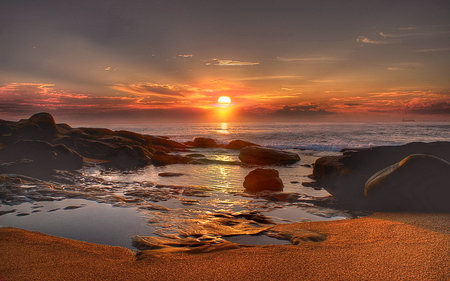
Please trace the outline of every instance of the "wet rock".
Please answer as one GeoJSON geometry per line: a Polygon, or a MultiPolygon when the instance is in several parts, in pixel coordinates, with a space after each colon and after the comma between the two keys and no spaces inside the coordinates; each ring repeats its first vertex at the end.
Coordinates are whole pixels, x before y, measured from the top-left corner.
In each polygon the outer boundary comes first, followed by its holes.
{"type": "Polygon", "coordinates": [[[227,236],[248,234],[249,235],[258,234],[271,228],[272,226],[263,225],[251,220],[230,218],[210,218],[199,223],[197,221],[193,221],[180,231],[180,235],[187,237],[191,236],[194,237],[199,237],[211,235],[216,236],[227,236]]]}
{"type": "Polygon", "coordinates": [[[84,207],[84,205],[77,205],[79,206],[73,205],[69,205],[71,206],[67,206],[62,209],[65,210],[71,210],[78,209],[84,207]]]}
{"type": "Polygon", "coordinates": [[[392,165],[378,172],[367,181],[364,188],[364,194],[368,201],[372,210],[438,211],[450,211],[450,205],[448,201],[450,197],[450,163],[440,158],[433,156],[421,154],[414,154],[408,156],[399,162],[392,165]]]}
{"type": "Polygon", "coordinates": [[[320,158],[315,161],[313,171],[314,178],[318,181],[328,180],[329,179],[336,176],[340,176],[344,175],[351,174],[351,172],[340,160],[344,158],[340,156],[326,156],[320,158]]]}
{"type": "Polygon", "coordinates": [[[169,139],[164,137],[148,136],[147,134],[145,137],[148,139],[153,146],[161,146],[167,148],[173,149],[182,150],[186,149],[186,145],[169,139]]]}
{"type": "Polygon", "coordinates": [[[192,159],[188,157],[179,155],[175,155],[171,154],[161,151],[155,151],[153,154],[152,159],[152,163],[155,165],[160,165],[181,164],[186,164],[193,160],[192,159]]]}
{"type": "Polygon", "coordinates": [[[202,148],[214,148],[218,147],[217,141],[211,138],[198,137],[193,139],[193,141],[188,143],[190,146],[202,148]]]}
{"type": "Polygon", "coordinates": [[[273,169],[267,169],[257,168],[249,173],[245,178],[243,185],[247,191],[253,193],[262,191],[266,190],[275,191],[282,191],[284,186],[282,181],[277,170],[273,169]]]}
{"type": "Polygon", "coordinates": [[[326,240],[327,236],[323,234],[308,230],[304,229],[287,228],[279,227],[274,227],[271,231],[267,236],[280,239],[285,239],[290,241],[294,245],[298,245],[305,242],[322,242],[326,240]]]}
{"type": "Polygon", "coordinates": [[[239,158],[243,163],[251,165],[262,165],[260,166],[269,165],[282,165],[293,164],[301,160],[298,154],[276,149],[260,147],[256,146],[248,146],[240,150],[239,158]]]}
{"type": "Polygon", "coordinates": [[[196,153],[191,153],[193,154],[187,154],[186,157],[195,158],[203,158],[207,157],[205,155],[196,153]]]}
{"type": "Polygon", "coordinates": [[[163,177],[178,177],[184,175],[183,173],[166,172],[165,172],[161,173],[159,173],[158,176],[163,177]]]}
{"type": "Polygon", "coordinates": [[[56,123],[52,115],[50,114],[45,112],[41,112],[33,115],[28,119],[30,122],[34,123],[39,126],[40,129],[45,133],[50,134],[54,134],[58,133],[58,127],[57,129],[56,123]]]}
{"type": "Polygon", "coordinates": [[[140,146],[120,146],[115,148],[113,152],[108,156],[110,162],[103,164],[106,166],[124,170],[128,169],[132,169],[136,168],[143,167],[152,163],[152,155],[149,151],[144,148],[140,146]]]}
{"type": "Polygon", "coordinates": [[[82,157],[76,152],[63,145],[52,145],[48,142],[35,140],[20,140],[0,150],[0,158],[6,161],[11,161],[12,164],[8,166],[2,165],[0,168],[0,173],[8,173],[23,174],[35,177],[48,178],[53,174],[53,169],[77,170],[81,168],[83,163],[82,157]],[[27,159],[32,161],[25,161],[21,159],[27,159]]]}
{"type": "Polygon", "coordinates": [[[436,142],[432,143],[411,143],[400,146],[389,146],[358,150],[344,150],[344,154],[342,157],[326,158],[324,159],[320,158],[316,161],[314,169],[314,176],[320,186],[324,188],[331,194],[344,203],[347,208],[354,210],[372,210],[377,204],[371,203],[367,196],[364,196],[364,189],[367,181],[378,172],[400,161],[406,157],[413,154],[422,154],[436,156],[446,161],[450,161],[450,142],[436,142]]]}
{"type": "Polygon", "coordinates": [[[249,142],[241,140],[233,140],[228,144],[224,146],[225,148],[230,149],[240,150],[241,149],[250,146],[259,146],[259,145],[249,142]]]}
{"type": "Polygon", "coordinates": [[[0,212],[0,216],[7,214],[16,212],[16,209],[11,209],[13,210],[1,211],[0,212]]]}

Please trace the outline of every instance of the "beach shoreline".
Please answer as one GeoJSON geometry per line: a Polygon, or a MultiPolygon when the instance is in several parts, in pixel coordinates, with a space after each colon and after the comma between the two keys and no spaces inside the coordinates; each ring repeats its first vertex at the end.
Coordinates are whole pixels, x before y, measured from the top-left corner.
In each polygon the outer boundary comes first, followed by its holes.
{"type": "Polygon", "coordinates": [[[154,255],[141,255],[139,259],[129,250],[121,247],[107,246],[67,239],[24,230],[9,228],[0,229],[1,242],[0,247],[0,276],[5,280],[211,280],[448,280],[450,276],[450,228],[448,224],[450,214],[414,213],[376,213],[370,217],[326,222],[311,222],[281,225],[275,227],[287,230],[298,230],[318,233],[326,236],[326,240],[319,242],[304,241],[296,245],[271,245],[248,247],[198,254],[181,253],[154,255]]]}

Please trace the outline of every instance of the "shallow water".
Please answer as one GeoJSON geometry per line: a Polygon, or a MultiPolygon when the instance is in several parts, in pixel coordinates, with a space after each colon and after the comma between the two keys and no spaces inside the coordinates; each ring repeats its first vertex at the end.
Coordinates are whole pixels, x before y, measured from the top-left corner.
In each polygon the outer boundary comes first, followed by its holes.
{"type": "MultiPolygon", "coordinates": [[[[335,214],[324,208],[317,208],[301,202],[265,199],[246,193],[242,185],[244,178],[253,168],[234,165],[210,164],[212,165],[172,165],[160,167],[150,166],[140,170],[131,172],[117,172],[105,171],[98,166],[83,168],[81,181],[73,185],[64,185],[66,189],[74,189],[86,192],[87,196],[95,191],[100,193],[89,200],[77,199],[66,199],[61,201],[26,203],[14,206],[0,206],[1,211],[17,209],[14,213],[6,214],[0,217],[2,226],[12,226],[83,241],[131,248],[131,237],[135,235],[146,236],[160,235],[166,237],[181,237],[184,231],[203,221],[213,219],[218,216],[231,216],[240,212],[256,212],[273,220],[274,223],[283,223],[340,219],[349,218],[339,211],[335,214]],[[148,198],[130,196],[135,190],[148,192],[156,196],[148,198]],[[183,175],[175,177],[162,177],[157,175],[162,172],[175,172],[183,175]],[[69,210],[63,210],[70,205],[82,207],[69,210]],[[29,213],[25,216],[16,216],[21,213],[29,213]],[[97,202],[110,202],[108,204],[97,202]]],[[[317,157],[306,151],[297,151],[303,160],[295,165],[272,167],[277,169],[285,185],[284,194],[293,194],[301,198],[312,198],[330,195],[324,190],[315,190],[309,187],[304,187],[300,182],[311,181],[307,176],[312,173],[312,168],[303,166],[314,162],[317,157]]],[[[222,149],[194,149],[188,153],[201,153],[209,159],[219,159],[234,162],[238,157],[238,151],[222,149]]],[[[245,244],[290,243],[263,235],[239,235],[227,237],[228,241],[240,241],[245,244]]],[[[226,238],[215,234],[216,239],[226,238]]],[[[29,189],[30,185],[24,185],[24,189],[29,189]]]]}
{"type": "Polygon", "coordinates": [[[6,214],[0,217],[0,227],[10,226],[62,237],[100,244],[109,245],[120,246],[128,248],[133,248],[131,244],[131,237],[135,235],[147,235],[155,230],[151,225],[147,224],[144,215],[133,208],[114,207],[108,204],[103,204],[88,200],[78,199],[66,199],[61,201],[28,203],[14,206],[1,206],[0,210],[5,211],[13,209],[18,209],[15,213],[6,214]],[[69,206],[80,206],[79,208],[73,209],[65,209],[69,206]],[[30,215],[21,216],[16,214],[26,214],[30,215]]]}

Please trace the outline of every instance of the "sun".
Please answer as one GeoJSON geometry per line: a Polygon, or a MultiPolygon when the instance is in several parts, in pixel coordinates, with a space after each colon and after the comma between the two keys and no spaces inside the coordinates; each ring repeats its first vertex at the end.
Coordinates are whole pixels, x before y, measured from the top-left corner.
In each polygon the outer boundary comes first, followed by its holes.
{"type": "Polygon", "coordinates": [[[231,98],[228,96],[220,96],[218,99],[218,104],[222,107],[228,107],[231,103],[231,98]]]}

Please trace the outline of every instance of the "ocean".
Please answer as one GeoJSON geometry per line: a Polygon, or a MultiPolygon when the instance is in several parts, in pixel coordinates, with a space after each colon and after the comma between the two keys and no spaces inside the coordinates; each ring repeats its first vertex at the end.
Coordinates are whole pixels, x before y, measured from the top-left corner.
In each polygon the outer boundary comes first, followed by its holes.
{"type": "MultiPolygon", "coordinates": [[[[84,177],[100,179],[92,187],[92,183],[85,183],[83,188],[95,188],[113,196],[123,196],[128,191],[145,186],[148,190],[166,195],[150,203],[167,210],[152,210],[139,208],[139,204],[115,204],[113,209],[108,204],[80,199],[69,199],[51,202],[36,202],[24,203],[18,206],[0,206],[0,210],[7,211],[15,208],[16,212],[3,215],[0,226],[12,226],[85,241],[131,248],[131,236],[135,235],[173,237],[179,237],[182,231],[218,215],[227,215],[238,212],[258,212],[278,223],[346,219],[353,217],[344,211],[318,207],[304,202],[286,202],[251,196],[245,193],[243,186],[244,177],[255,167],[245,167],[237,165],[214,164],[206,165],[186,165],[178,164],[158,167],[150,166],[137,170],[124,172],[106,171],[98,166],[89,166],[81,170],[84,177]],[[182,173],[177,177],[162,177],[158,175],[163,172],[182,173]],[[64,206],[77,203],[83,208],[64,210],[64,206]],[[191,189],[197,192],[174,194],[170,191],[191,189]],[[17,216],[18,213],[28,213],[28,216],[17,216]],[[61,211],[50,212],[58,207],[61,211]]],[[[284,193],[293,194],[303,199],[329,196],[327,191],[302,185],[302,183],[311,181],[312,165],[318,157],[330,155],[341,155],[341,150],[347,148],[363,148],[388,145],[400,145],[412,142],[425,142],[446,141],[450,140],[450,123],[398,122],[400,123],[348,123],[344,124],[322,123],[160,123],[144,125],[134,125],[94,126],[166,137],[181,142],[191,141],[196,137],[206,137],[215,139],[220,143],[227,143],[232,140],[240,139],[268,147],[282,149],[299,154],[301,161],[293,165],[270,167],[278,170],[284,185],[284,193]]],[[[238,161],[239,151],[220,148],[195,148],[180,154],[199,153],[210,159],[230,161],[238,161]]],[[[237,235],[226,239],[243,244],[281,244],[286,242],[263,235],[257,236],[237,235]]]]}
{"type": "Polygon", "coordinates": [[[225,143],[235,139],[240,139],[256,143],[263,146],[282,149],[304,149],[318,151],[339,151],[345,148],[362,148],[389,145],[400,145],[411,142],[429,142],[450,140],[450,123],[414,122],[368,123],[255,123],[158,123],[145,125],[131,126],[124,125],[118,126],[110,126],[110,128],[118,130],[128,130],[143,134],[166,136],[176,141],[185,142],[191,140],[195,137],[208,137],[216,139],[220,142],[225,143]]]}

